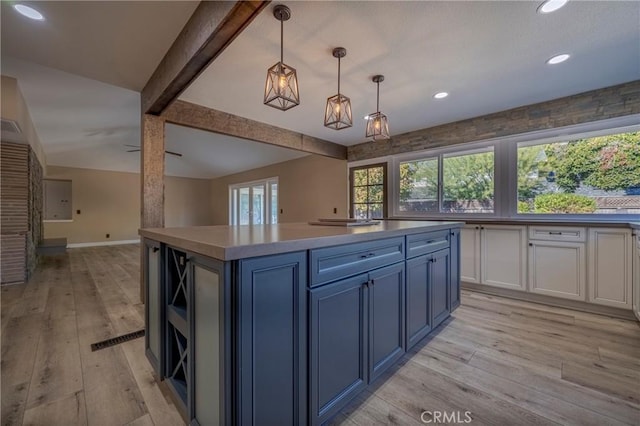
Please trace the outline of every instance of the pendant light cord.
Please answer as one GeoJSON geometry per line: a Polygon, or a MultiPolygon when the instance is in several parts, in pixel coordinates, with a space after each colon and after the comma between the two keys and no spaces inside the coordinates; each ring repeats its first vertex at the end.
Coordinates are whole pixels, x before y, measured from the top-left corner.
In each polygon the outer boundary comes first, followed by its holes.
{"type": "Polygon", "coordinates": [[[379,86],[380,82],[378,80],[377,85],[377,105],[376,107],[377,111],[375,112],[379,113],[380,112],[379,109],[379,86]]]}
{"type": "Polygon", "coordinates": [[[280,60],[281,64],[285,63],[283,61],[283,22],[284,22],[281,18],[280,23],[281,21],[281,62],[280,60]]]}
{"type": "Polygon", "coordinates": [[[338,57],[338,100],[340,101],[340,76],[341,68],[340,70],[341,59],[342,58],[338,57]]]}

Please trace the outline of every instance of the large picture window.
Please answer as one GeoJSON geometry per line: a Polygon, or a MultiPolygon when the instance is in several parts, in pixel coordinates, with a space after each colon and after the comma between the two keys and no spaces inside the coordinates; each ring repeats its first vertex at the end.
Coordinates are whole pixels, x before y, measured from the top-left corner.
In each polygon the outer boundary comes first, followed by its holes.
{"type": "MultiPolygon", "coordinates": [[[[456,217],[533,219],[542,217],[557,219],[621,220],[636,219],[640,213],[640,128],[637,115],[507,137],[390,156],[385,161],[390,166],[389,186],[390,217],[447,219],[456,217]]],[[[362,218],[367,216],[371,199],[365,168],[383,165],[368,166],[361,162],[357,164],[364,171],[352,190],[362,206],[354,205],[362,218]]]]}
{"type": "Polygon", "coordinates": [[[387,213],[386,168],[386,164],[377,164],[360,167],[356,167],[350,168],[350,198],[351,202],[350,211],[351,218],[362,219],[381,219],[386,217],[387,213]]]}
{"type": "Polygon", "coordinates": [[[399,185],[397,211],[400,215],[419,215],[431,213],[492,213],[494,209],[494,157],[493,146],[479,149],[448,153],[399,163],[399,185]]]}
{"type": "Polygon", "coordinates": [[[631,132],[550,143],[522,143],[518,145],[517,154],[518,214],[640,214],[640,132],[631,132]]]}
{"type": "Polygon", "coordinates": [[[278,178],[271,178],[264,180],[231,185],[229,187],[229,225],[238,225],[274,224],[278,222],[278,204],[277,200],[278,194],[278,178]]]}

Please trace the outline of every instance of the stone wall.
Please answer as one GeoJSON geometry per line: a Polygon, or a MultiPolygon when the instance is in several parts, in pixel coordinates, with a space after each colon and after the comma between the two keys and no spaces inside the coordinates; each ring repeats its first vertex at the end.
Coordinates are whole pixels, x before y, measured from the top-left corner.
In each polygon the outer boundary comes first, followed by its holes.
{"type": "Polygon", "coordinates": [[[1,142],[0,147],[0,224],[1,266],[0,283],[4,284],[25,282],[37,264],[36,248],[42,237],[42,167],[28,144],[1,142]]]}
{"type": "Polygon", "coordinates": [[[29,229],[26,240],[26,278],[28,281],[37,266],[39,261],[39,256],[37,253],[37,248],[42,241],[43,237],[43,169],[35,153],[29,149],[29,200],[28,221],[29,229]]]}
{"type": "Polygon", "coordinates": [[[389,155],[422,150],[519,134],[540,130],[564,127],[640,113],[640,79],[636,81],[532,105],[526,106],[488,115],[393,136],[390,140],[364,143],[348,147],[348,161],[355,161],[381,157],[389,155]]]}

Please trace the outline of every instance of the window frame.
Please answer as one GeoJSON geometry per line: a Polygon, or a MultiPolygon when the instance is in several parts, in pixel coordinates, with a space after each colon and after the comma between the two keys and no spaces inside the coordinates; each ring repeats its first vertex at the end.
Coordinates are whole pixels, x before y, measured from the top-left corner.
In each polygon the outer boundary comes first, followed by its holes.
{"type": "Polygon", "coordinates": [[[417,218],[421,219],[426,218],[435,218],[440,219],[444,217],[454,216],[468,218],[496,218],[498,214],[498,184],[501,180],[497,165],[498,157],[498,150],[494,141],[484,141],[482,142],[468,143],[422,151],[396,155],[391,157],[392,171],[392,191],[391,208],[393,218],[417,218]],[[442,212],[444,191],[443,178],[443,160],[445,156],[452,156],[470,154],[483,152],[492,148],[494,155],[494,208],[492,213],[442,212]],[[405,162],[431,159],[436,158],[438,162],[438,181],[437,186],[438,190],[438,211],[427,212],[424,214],[407,214],[399,211],[399,206],[400,164],[405,162]]]}
{"type": "MultiPolygon", "coordinates": [[[[533,145],[565,141],[614,134],[640,131],[640,113],[625,116],[550,129],[546,129],[502,137],[469,142],[431,149],[392,155],[349,163],[348,171],[353,167],[387,163],[387,183],[386,200],[389,216],[393,219],[428,219],[441,220],[445,219],[474,220],[490,219],[501,220],[570,222],[575,221],[606,222],[626,222],[639,220],[637,214],[553,214],[517,213],[518,188],[517,181],[517,160],[518,146],[533,145]],[[494,213],[471,213],[441,212],[442,194],[442,165],[439,159],[439,189],[438,199],[439,211],[408,215],[404,212],[399,212],[399,167],[401,162],[412,161],[465,152],[488,147],[494,146],[494,213]]],[[[351,180],[349,180],[349,190],[351,195],[351,180]]]]}
{"type": "MultiPolygon", "coordinates": [[[[383,217],[380,219],[386,219],[389,217],[388,202],[389,201],[388,194],[388,167],[387,162],[379,162],[370,164],[356,165],[348,168],[349,201],[349,217],[354,219],[354,201],[355,197],[354,192],[354,172],[358,170],[367,170],[372,168],[383,167],[383,194],[382,209],[383,217]]],[[[378,203],[356,203],[359,204],[380,204],[378,203]]],[[[367,186],[371,186],[368,183],[367,186]]]]}
{"type": "Polygon", "coordinates": [[[228,222],[230,226],[240,226],[240,211],[239,206],[234,213],[234,208],[237,203],[238,207],[240,203],[239,189],[249,187],[249,224],[243,225],[257,225],[253,223],[253,187],[262,185],[264,188],[264,208],[262,217],[263,225],[279,223],[277,215],[276,222],[272,222],[271,218],[272,202],[272,192],[271,185],[275,183],[278,189],[276,204],[276,212],[278,212],[279,198],[279,185],[278,176],[269,178],[233,184],[229,184],[228,189],[228,222]],[[236,201],[234,203],[234,190],[238,190],[236,201]]]}

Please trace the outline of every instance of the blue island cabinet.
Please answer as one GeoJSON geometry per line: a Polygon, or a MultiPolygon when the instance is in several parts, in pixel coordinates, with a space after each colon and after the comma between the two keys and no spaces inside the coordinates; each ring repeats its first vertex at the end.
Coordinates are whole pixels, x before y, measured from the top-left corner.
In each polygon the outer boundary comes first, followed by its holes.
{"type": "Polygon", "coordinates": [[[238,375],[238,388],[237,425],[301,425],[306,423],[307,413],[307,319],[306,287],[307,283],[306,251],[243,260],[239,262],[238,322],[239,334],[237,347],[238,375]]]}
{"type": "MultiPolygon", "coordinates": [[[[404,261],[310,289],[310,424],[320,425],[337,413],[371,382],[396,363],[405,352],[405,292],[404,261]]],[[[354,246],[357,251],[364,249],[366,254],[361,257],[353,252],[351,246],[319,250],[320,256],[311,255],[311,259],[333,259],[334,266],[348,263],[350,271],[356,271],[360,268],[356,259],[363,259],[363,263],[369,261],[376,249],[385,257],[393,258],[398,249],[402,255],[404,246],[403,242],[389,240],[382,243],[354,246]]]]}
{"type": "Polygon", "coordinates": [[[231,425],[272,426],[320,425],[327,422],[441,323],[459,303],[459,225],[428,231],[262,256],[221,261],[163,242],[144,238],[143,252],[146,299],[146,353],[159,379],[165,382],[186,423],[190,425],[231,425]]]}

